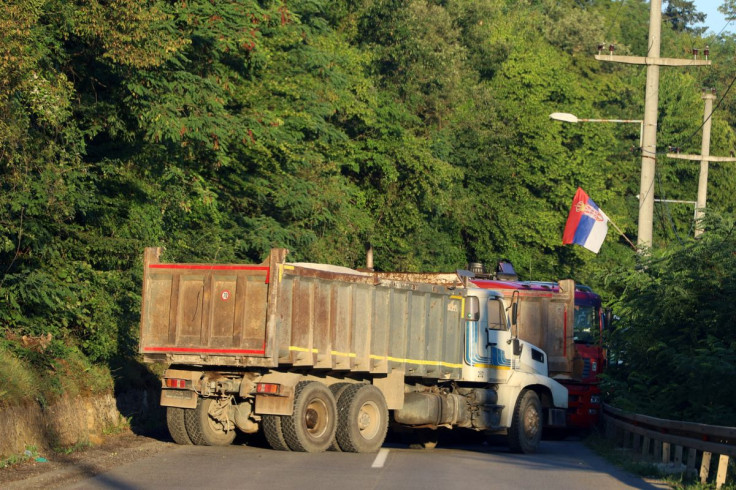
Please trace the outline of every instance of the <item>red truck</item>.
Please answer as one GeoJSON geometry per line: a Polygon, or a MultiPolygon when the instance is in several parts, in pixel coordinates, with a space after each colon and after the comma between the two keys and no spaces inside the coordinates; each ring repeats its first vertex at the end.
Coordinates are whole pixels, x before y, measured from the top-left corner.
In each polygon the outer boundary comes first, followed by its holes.
{"type": "Polygon", "coordinates": [[[590,288],[567,280],[558,282],[521,281],[477,278],[471,281],[478,287],[498,291],[510,302],[514,294],[519,297],[518,337],[541,347],[549,355],[549,375],[567,388],[569,394],[567,417],[567,427],[573,429],[591,429],[597,424],[600,416],[601,396],[599,385],[599,375],[603,372],[606,358],[601,339],[606,317],[601,308],[601,297],[590,288]]]}

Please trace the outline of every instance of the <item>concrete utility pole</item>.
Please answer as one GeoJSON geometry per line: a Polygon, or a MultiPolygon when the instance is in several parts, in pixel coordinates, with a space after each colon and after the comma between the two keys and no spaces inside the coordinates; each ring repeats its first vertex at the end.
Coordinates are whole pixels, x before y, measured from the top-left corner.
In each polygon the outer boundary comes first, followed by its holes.
{"type": "Polygon", "coordinates": [[[676,159],[697,160],[701,161],[695,216],[695,228],[694,237],[699,237],[703,231],[702,220],[706,206],[708,174],[709,161],[726,162],[736,162],[736,158],[728,157],[711,157],[709,152],[710,150],[711,120],[713,102],[716,98],[714,91],[704,91],[702,97],[705,101],[701,150],[701,155],[689,155],[673,153],[668,153],[667,157],[676,159]]]}
{"type": "Polygon", "coordinates": [[[654,206],[654,179],[655,175],[659,72],[659,66],[682,66],[711,65],[709,60],[689,60],[666,58],[660,58],[661,30],[662,15],[661,6],[661,0],[650,0],[649,51],[646,57],[624,56],[613,56],[613,46],[610,47],[609,55],[596,55],[596,60],[635,64],[642,64],[647,65],[647,75],[645,97],[644,125],[642,147],[642,159],[640,193],[640,205],[638,221],[638,233],[637,246],[641,249],[651,247],[652,243],[653,214],[654,206]]]}

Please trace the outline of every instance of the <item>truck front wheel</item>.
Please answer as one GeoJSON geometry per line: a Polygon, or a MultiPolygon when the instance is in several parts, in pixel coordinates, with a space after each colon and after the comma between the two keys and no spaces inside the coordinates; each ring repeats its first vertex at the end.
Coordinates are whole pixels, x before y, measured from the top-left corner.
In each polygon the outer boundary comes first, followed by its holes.
{"type": "Polygon", "coordinates": [[[526,454],[535,452],[541,439],[542,431],[542,410],[540,401],[536,393],[530,390],[523,390],[517,401],[513,416],[511,427],[509,428],[508,439],[509,445],[513,452],[527,453],[526,454]]]}
{"type": "Polygon", "coordinates": [[[185,410],[185,420],[186,431],[194,445],[219,446],[226,446],[232,443],[236,434],[234,425],[223,415],[226,413],[230,403],[228,399],[202,398],[198,398],[196,409],[190,410],[185,410]]]}
{"type": "Polygon", "coordinates": [[[297,384],[295,391],[294,409],[292,416],[283,416],[281,421],[284,438],[292,450],[304,452],[322,452],[329,448],[335,436],[337,408],[334,397],[330,389],[322,383],[313,381],[305,381],[297,384]]]}

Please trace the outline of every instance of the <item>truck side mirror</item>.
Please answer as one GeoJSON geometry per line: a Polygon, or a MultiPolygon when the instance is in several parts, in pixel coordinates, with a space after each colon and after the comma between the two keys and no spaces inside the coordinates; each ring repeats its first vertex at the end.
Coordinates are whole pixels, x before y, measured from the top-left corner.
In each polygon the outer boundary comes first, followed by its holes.
{"type": "MultiPolygon", "coordinates": [[[[515,290],[512,294],[511,301],[511,322],[512,326],[517,325],[518,319],[518,311],[520,295],[519,291],[515,290]]],[[[517,335],[518,333],[518,325],[517,327],[517,335]]]]}
{"type": "Polygon", "coordinates": [[[472,296],[468,296],[465,300],[465,310],[464,319],[468,321],[478,321],[480,317],[480,310],[479,301],[478,297],[472,296]]]}
{"type": "Polygon", "coordinates": [[[604,317],[603,327],[604,331],[611,331],[613,327],[612,322],[613,324],[613,314],[612,309],[608,308],[606,308],[603,313],[604,317]]]}

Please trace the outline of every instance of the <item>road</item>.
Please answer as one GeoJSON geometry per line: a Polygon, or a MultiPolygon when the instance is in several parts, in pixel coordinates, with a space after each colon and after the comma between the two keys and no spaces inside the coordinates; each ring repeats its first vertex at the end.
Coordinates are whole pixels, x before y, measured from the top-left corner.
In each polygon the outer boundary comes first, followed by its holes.
{"type": "Polygon", "coordinates": [[[45,487],[83,489],[199,489],[222,488],[255,489],[324,489],[331,490],[396,489],[452,489],[489,488],[498,489],[541,488],[545,490],[587,488],[598,490],[630,488],[652,489],[667,488],[661,484],[651,483],[616,468],[589,450],[581,441],[543,441],[538,452],[533,455],[511,454],[501,442],[488,444],[450,444],[431,450],[409,449],[406,445],[388,444],[377,454],[355,454],[330,452],[314,454],[273,451],[267,448],[242,444],[222,447],[176,446],[167,442],[164,449],[142,453],[139,459],[110,466],[105,472],[90,477],[93,471],[79,471],[76,477],[55,485],[51,474],[14,484],[11,488],[37,488],[41,482],[45,487]]]}

